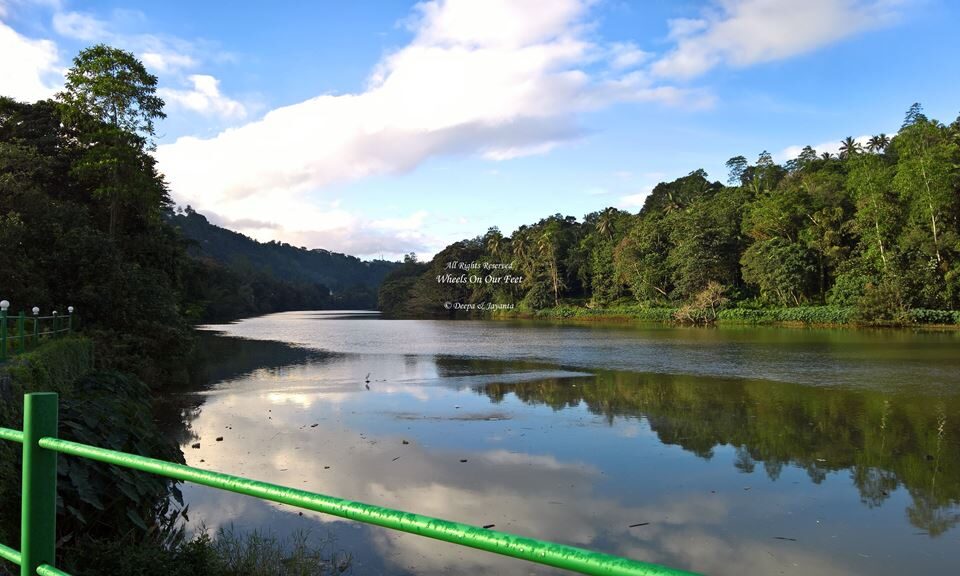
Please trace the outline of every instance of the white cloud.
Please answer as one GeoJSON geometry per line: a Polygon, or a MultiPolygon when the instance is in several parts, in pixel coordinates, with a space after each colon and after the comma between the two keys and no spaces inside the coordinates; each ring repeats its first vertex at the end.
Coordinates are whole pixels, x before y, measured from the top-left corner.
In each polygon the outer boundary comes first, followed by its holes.
{"type": "Polygon", "coordinates": [[[246,109],[242,104],[223,95],[219,89],[219,80],[209,75],[194,74],[187,77],[188,82],[193,86],[189,89],[177,90],[163,87],[156,92],[169,104],[197,112],[204,115],[210,115],[225,118],[243,118],[246,114],[246,109]]]}
{"type": "Polygon", "coordinates": [[[163,51],[148,51],[140,53],[140,58],[147,68],[162,74],[173,72],[178,70],[196,67],[199,63],[195,58],[189,55],[170,50],[163,51]]]}
{"type": "Polygon", "coordinates": [[[156,154],[176,199],[202,210],[214,210],[231,219],[251,218],[281,223],[284,237],[312,238],[322,246],[361,244],[343,235],[400,237],[377,222],[366,222],[367,226],[347,226],[353,216],[341,212],[338,225],[326,221],[338,212],[311,210],[305,196],[332,184],[377,175],[402,174],[434,156],[471,153],[496,161],[543,153],[582,134],[576,122],[577,113],[625,101],[654,101],[675,104],[703,104],[703,94],[657,85],[636,71],[617,77],[617,69],[637,65],[643,56],[634,45],[602,46],[589,40],[585,21],[591,0],[495,0],[483,1],[451,0],[420,3],[407,23],[414,35],[410,44],[384,57],[374,68],[365,91],[340,95],[324,95],[268,112],[263,118],[205,140],[189,136],[159,147],[156,154]]]}
{"type": "Polygon", "coordinates": [[[643,188],[641,191],[620,197],[618,204],[618,207],[627,210],[638,210],[643,207],[647,197],[651,194],[654,186],[650,185],[643,188]]]}
{"type": "Polygon", "coordinates": [[[635,67],[650,59],[651,53],[639,49],[634,43],[615,43],[610,45],[609,50],[611,58],[611,67],[618,70],[626,69],[635,67]]]}
{"type": "Polygon", "coordinates": [[[670,38],[676,41],[676,47],[653,64],[652,72],[659,77],[674,78],[690,78],[704,73],[721,64],[739,67],[786,58],[814,50],[866,30],[886,25],[895,19],[899,0],[716,0],[700,19],[679,19],[670,21],[670,38]]]}
{"type": "Polygon", "coordinates": [[[59,35],[70,38],[87,41],[103,38],[107,33],[105,23],[91,15],[77,12],[56,12],[53,16],[53,25],[54,29],[59,35]]]}
{"type": "Polygon", "coordinates": [[[63,73],[56,45],[52,41],[44,39],[31,39],[21,35],[4,23],[0,22],[0,67],[0,94],[20,100],[31,101],[51,97],[63,84],[63,73]]]}
{"type": "MultiPolygon", "coordinates": [[[[805,146],[803,145],[792,145],[774,155],[774,160],[781,163],[795,158],[799,156],[805,146]]],[[[827,152],[833,154],[837,154],[842,144],[842,140],[833,140],[820,143],[812,146],[818,155],[827,152]]],[[[855,138],[855,141],[865,148],[872,135],[862,135],[855,138]]]]}

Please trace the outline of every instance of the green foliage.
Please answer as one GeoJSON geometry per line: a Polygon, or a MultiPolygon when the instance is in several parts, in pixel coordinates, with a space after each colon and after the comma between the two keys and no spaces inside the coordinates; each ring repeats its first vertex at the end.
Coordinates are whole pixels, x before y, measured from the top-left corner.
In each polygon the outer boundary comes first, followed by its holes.
{"type": "Polygon", "coordinates": [[[239,533],[231,527],[219,530],[214,537],[205,530],[191,540],[169,545],[155,539],[136,541],[129,538],[109,539],[84,538],[82,542],[66,545],[66,555],[69,559],[65,565],[72,574],[107,574],[125,576],[330,576],[348,572],[353,564],[350,556],[331,549],[334,541],[330,538],[316,540],[307,532],[296,532],[286,540],[262,532],[239,533]]]}
{"type": "MultiPolygon", "coordinates": [[[[106,448],[183,463],[183,458],[177,442],[161,432],[153,416],[149,387],[134,378],[114,372],[92,371],[92,344],[86,338],[67,338],[48,342],[34,351],[17,357],[8,368],[11,394],[5,394],[0,426],[18,429],[22,427],[22,393],[55,390],[60,396],[59,437],[106,448]]],[[[138,542],[153,538],[173,542],[181,536],[176,524],[185,511],[177,484],[161,477],[104,465],[91,460],[61,456],[58,460],[57,528],[59,542],[66,543],[89,539],[109,539],[119,534],[138,542]]],[[[20,451],[10,449],[9,443],[0,443],[0,536],[5,541],[15,541],[18,536],[20,451]]]]}
{"type": "Polygon", "coordinates": [[[869,323],[889,323],[900,324],[908,322],[910,317],[903,293],[900,287],[894,279],[886,277],[877,284],[869,283],[865,286],[862,296],[858,299],[856,307],[857,313],[856,317],[859,321],[869,323]]]}
{"type": "Polygon", "coordinates": [[[751,309],[741,308],[729,308],[718,312],[718,319],[723,322],[728,323],[763,324],[770,323],[835,324],[843,324],[851,322],[854,318],[855,312],[851,307],[829,306],[803,306],[799,307],[751,309]]]}
{"type": "Polygon", "coordinates": [[[81,51],[73,60],[73,65],[67,73],[64,91],[57,96],[67,109],[68,119],[74,122],[90,118],[115,127],[129,134],[152,136],[154,132],[153,120],[164,118],[163,100],[156,96],[157,77],[148,73],[142,63],[129,52],[100,44],[81,51]]]}
{"type": "Polygon", "coordinates": [[[6,369],[10,376],[12,398],[20,398],[23,394],[33,392],[56,392],[62,394],[72,392],[74,382],[94,368],[94,349],[93,342],[87,338],[72,336],[46,341],[38,348],[16,356],[10,361],[6,369]]]}
{"type": "Polygon", "coordinates": [[[792,243],[779,237],[766,240],[760,240],[751,245],[741,257],[742,271],[744,280],[759,287],[760,297],[766,301],[780,306],[801,305],[800,297],[807,293],[811,278],[814,272],[814,266],[806,248],[798,243],[792,243]]]}
{"type": "Polygon", "coordinates": [[[721,285],[737,309],[758,307],[858,310],[856,314],[770,314],[790,322],[834,322],[911,322],[910,309],[956,311],[960,304],[960,120],[948,126],[925,117],[917,104],[897,136],[876,135],[865,147],[848,137],[839,156],[820,154],[810,146],[781,167],[764,151],[752,165],[743,155],[729,160],[729,187],[709,180],[702,169],[654,188],[637,215],[609,209],[586,215],[582,221],[558,214],[519,228],[510,236],[497,233],[459,243],[472,249],[471,258],[480,261],[510,261],[525,280],[520,287],[477,285],[456,292],[436,290],[436,264],[448,257],[439,255],[421,270],[419,279],[383,285],[379,300],[410,315],[433,314],[441,295],[461,301],[514,303],[517,315],[540,311],[547,317],[599,316],[628,299],[649,308],[682,309],[685,321],[702,321],[693,302],[711,282],[721,285]],[[596,312],[569,312],[567,306],[582,305],[596,312]]]}
{"type": "MultiPolygon", "coordinates": [[[[105,538],[115,534],[129,534],[138,539],[149,537],[177,538],[179,534],[176,524],[184,511],[182,497],[176,483],[163,477],[112,466],[106,466],[88,459],[61,457],[58,463],[59,486],[58,495],[58,532],[61,539],[70,540],[82,537],[105,538]]],[[[60,437],[113,450],[151,457],[178,463],[184,462],[178,443],[163,434],[154,419],[147,386],[134,378],[115,372],[94,372],[78,380],[71,394],[61,399],[60,437]]]]}

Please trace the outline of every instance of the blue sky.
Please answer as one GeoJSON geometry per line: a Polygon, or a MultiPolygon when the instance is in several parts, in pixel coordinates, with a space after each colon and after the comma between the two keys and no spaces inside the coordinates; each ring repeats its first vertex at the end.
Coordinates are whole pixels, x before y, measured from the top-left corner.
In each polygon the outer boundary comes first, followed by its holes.
{"type": "Polygon", "coordinates": [[[411,250],[427,256],[451,242],[498,226],[505,232],[558,211],[577,216],[612,205],[636,212],[653,184],[704,167],[714,179],[725,180],[724,161],[740,153],[752,159],[765,149],[782,161],[803,144],[829,151],[843,137],[895,132],[908,105],[919,100],[929,115],[949,123],[960,113],[960,39],[956,33],[960,4],[951,0],[747,0],[668,1],[564,0],[440,0],[425,2],[274,2],[253,7],[213,2],[88,2],[61,0],[0,0],[0,93],[25,100],[51,96],[62,83],[62,73],[79,49],[100,41],[135,52],[158,77],[169,117],[158,126],[158,159],[177,203],[192,205],[215,221],[254,237],[369,256],[395,257],[411,250]]]}

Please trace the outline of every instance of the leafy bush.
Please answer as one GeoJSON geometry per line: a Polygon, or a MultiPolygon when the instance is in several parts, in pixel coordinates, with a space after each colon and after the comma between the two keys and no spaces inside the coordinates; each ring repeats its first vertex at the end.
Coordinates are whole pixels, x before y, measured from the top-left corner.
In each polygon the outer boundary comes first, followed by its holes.
{"type": "Polygon", "coordinates": [[[901,324],[910,322],[908,306],[899,285],[893,279],[885,279],[876,284],[869,283],[865,286],[862,296],[857,300],[856,309],[856,320],[867,323],[890,323],[901,324]]]}
{"type": "Polygon", "coordinates": [[[854,310],[848,307],[832,306],[811,306],[807,307],[778,308],[768,309],[754,309],[734,308],[722,310],[718,315],[719,321],[738,323],[757,324],[782,322],[812,324],[843,324],[850,323],[854,318],[854,310]]]}
{"type": "Polygon", "coordinates": [[[960,324],[960,312],[956,311],[919,309],[914,309],[908,311],[908,316],[911,322],[919,324],[941,324],[945,325],[960,324]]]}
{"type": "Polygon", "coordinates": [[[709,282],[707,286],[695,296],[691,302],[683,306],[674,313],[674,319],[681,323],[704,324],[711,323],[717,320],[718,313],[727,304],[728,300],[724,294],[725,287],[716,282],[709,282]]]}

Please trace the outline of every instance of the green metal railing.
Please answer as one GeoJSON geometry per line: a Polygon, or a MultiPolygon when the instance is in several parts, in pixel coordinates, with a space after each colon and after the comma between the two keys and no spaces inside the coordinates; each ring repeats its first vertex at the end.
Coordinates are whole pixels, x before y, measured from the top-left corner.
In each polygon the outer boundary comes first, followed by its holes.
{"type": "Polygon", "coordinates": [[[32,316],[27,316],[26,312],[22,310],[15,316],[9,316],[8,311],[10,304],[7,300],[1,300],[0,305],[0,363],[4,362],[13,354],[25,352],[30,347],[36,347],[43,338],[48,338],[68,333],[75,329],[74,307],[70,305],[67,309],[68,313],[66,317],[59,316],[56,310],[49,316],[39,316],[40,310],[37,306],[32,308],[32,316]]]}
{"type": "Polygon", "coordinates": [[[155,459],[101,448],[57,438],[58,401],[55,393],[33,393],[24,396],[24,431],[0,428],[0,440],[23,443],[23,481],[21,547],[19,551],[0,544],[0,557],[21,567],[20,576],[70,576],[55,568],[55,554],[57,453],[80,457],[280,503],[457,544],[590,575],[621,576],[696,576],[691,573],[662,566],[426,516],[343,499],[155,459]]]}

